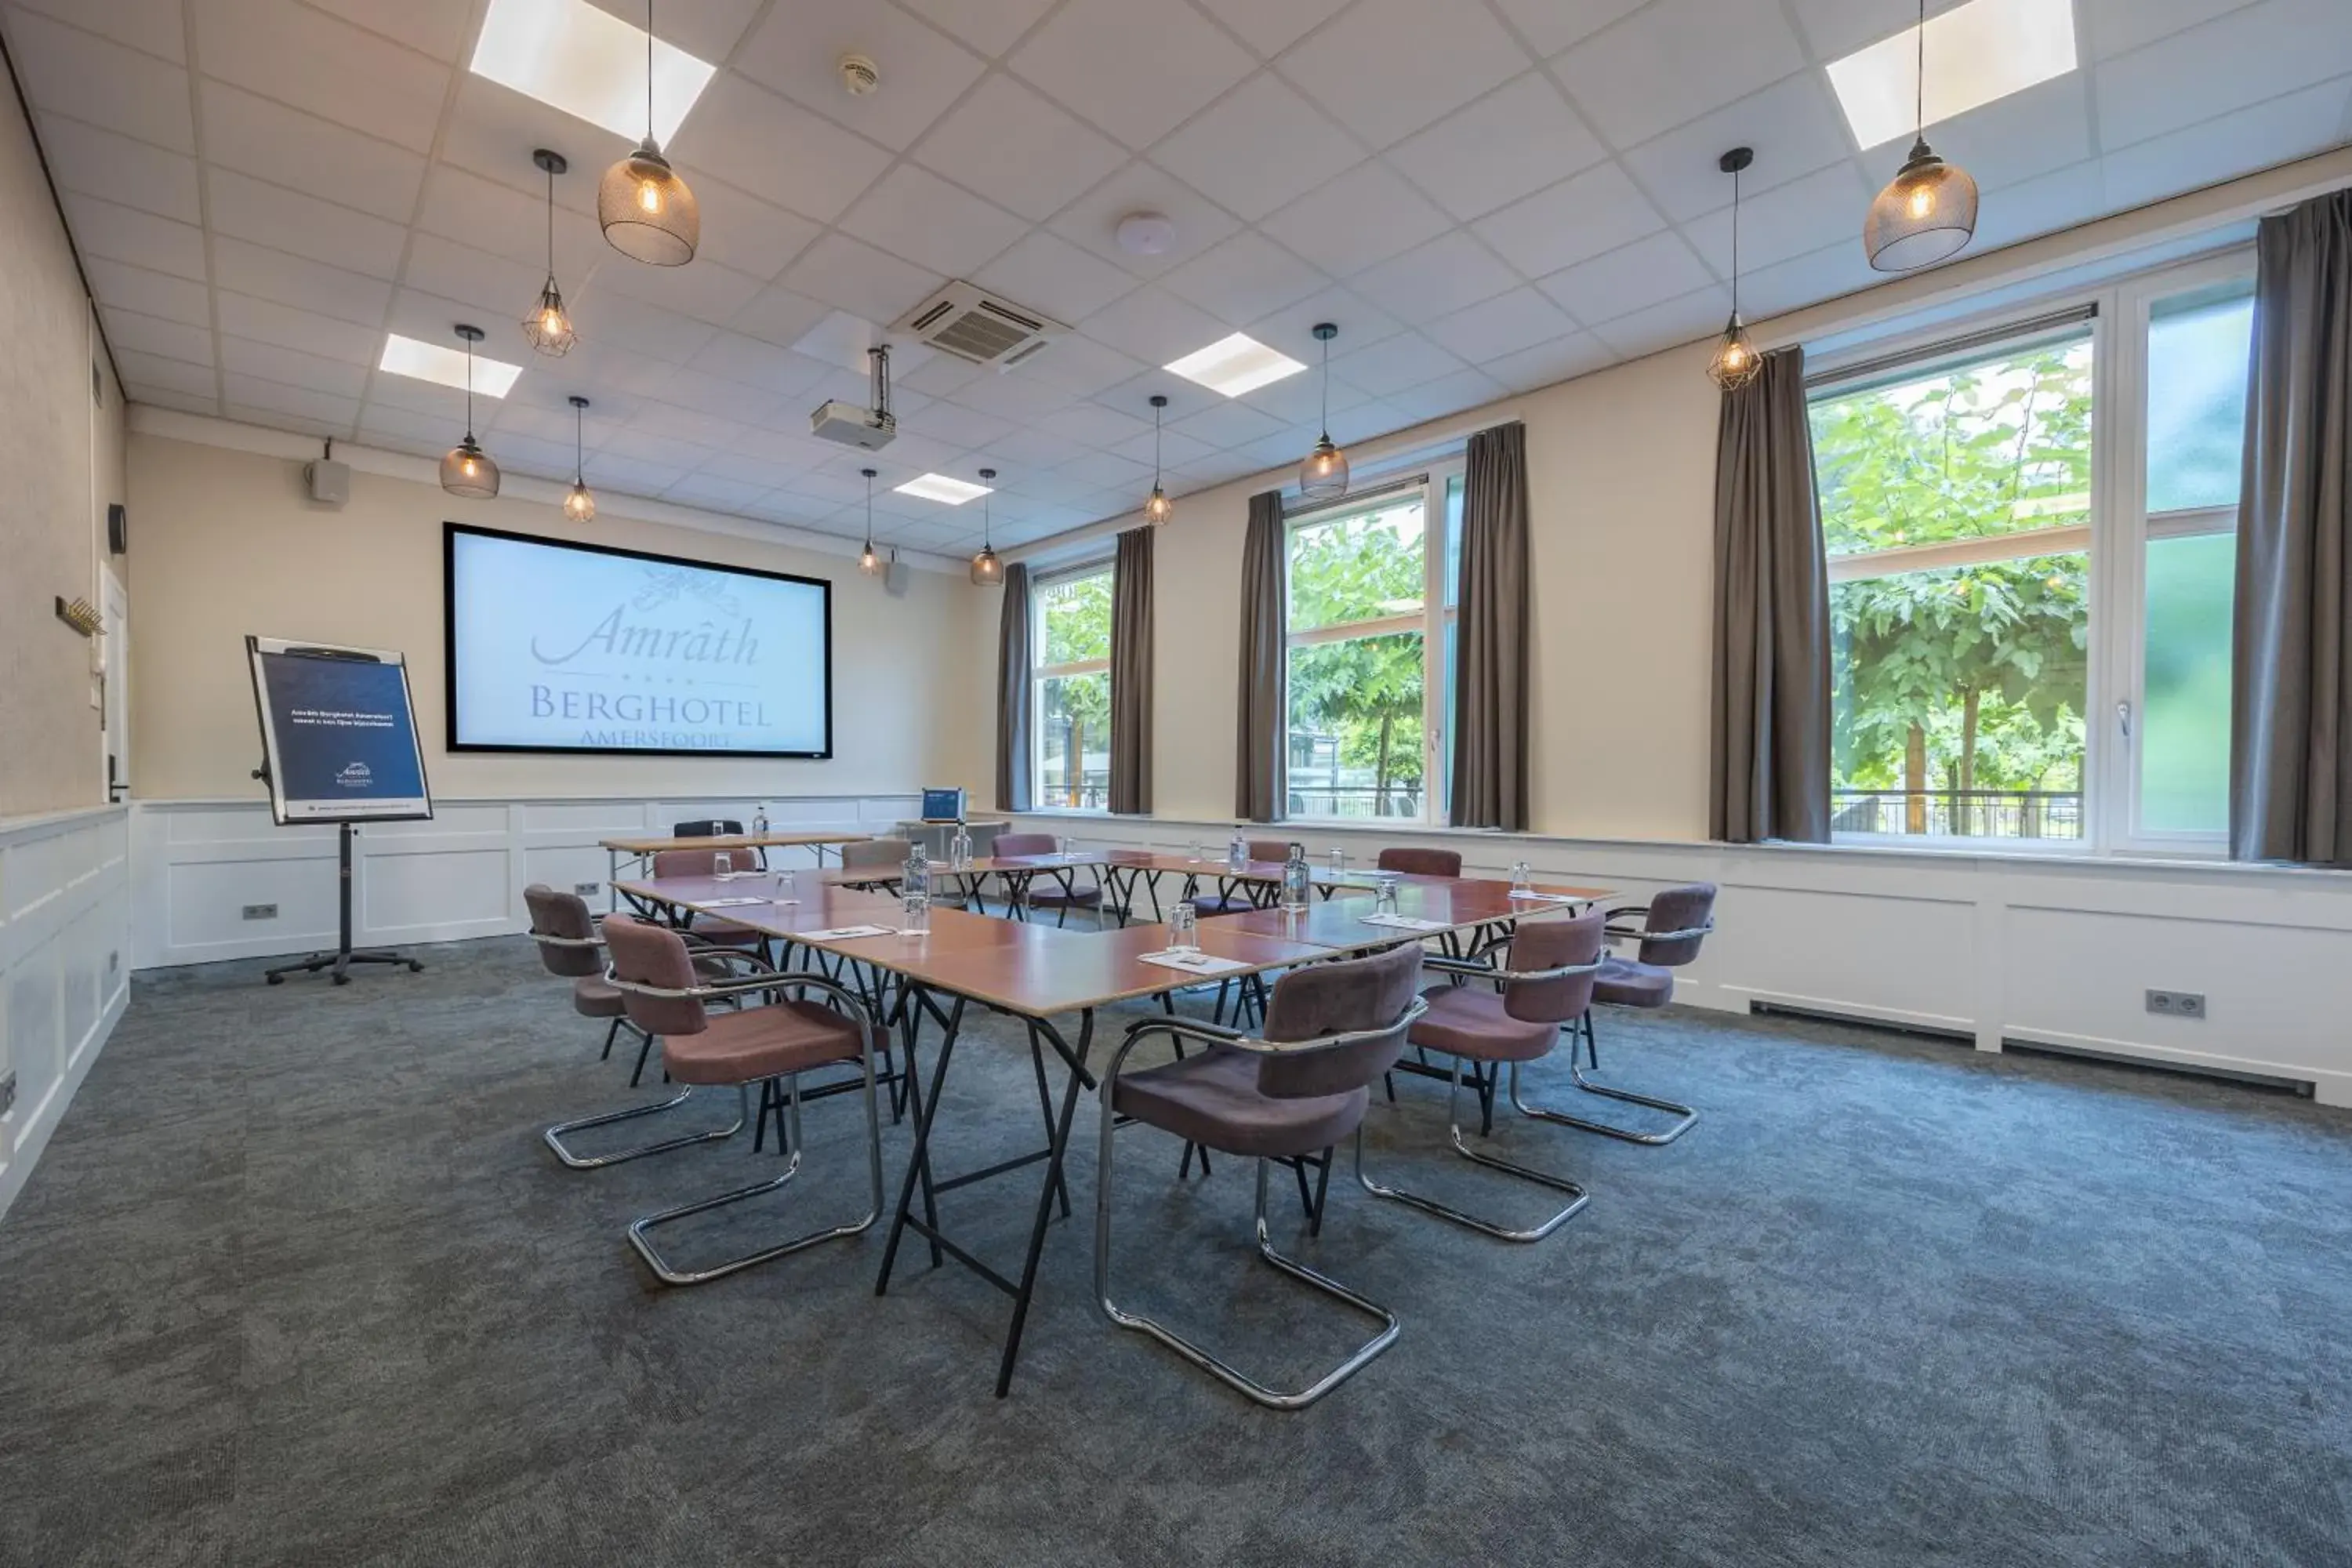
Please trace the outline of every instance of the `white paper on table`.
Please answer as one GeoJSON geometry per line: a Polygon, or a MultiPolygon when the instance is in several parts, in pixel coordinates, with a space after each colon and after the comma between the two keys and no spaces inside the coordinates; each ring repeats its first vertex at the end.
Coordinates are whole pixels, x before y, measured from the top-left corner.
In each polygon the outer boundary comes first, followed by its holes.
{"type": "Polygon", "coordinates": [[[765,905],[772,900],[755,897],[729,897],[698,901],[691,907],[700,910],[722,909],[750,907],[765,905]]]}
{"type": "Polygon", "coordinates": [[[1139,962],[1193,973],[1218,974],[1248,969],[1250,965],[1242,962],[1195,952],[1166,951],[1138,955],[1139,962]]]}
{"type": "Polygon", "coordinates": [[[1421,932],[1437,932],[1451,929],[1449,922],[1396,914],[1375,914],[1362,917],[1362,923],[1371,924],[1421,932]]]}
{"type": "Polygon", "coordinates": [[[855,925],[846,927],[811,931],[793,933],[793,940],[807,942],[840,941],[898,934],[896,929],[875,925],[855,925]]]}
{"type": "Polygon", "coordinates": [[[1572,904],[1589,901],[1584,896],[1519,890],[1514,890],[1507,895],[1514,901],[1572,904]]]}

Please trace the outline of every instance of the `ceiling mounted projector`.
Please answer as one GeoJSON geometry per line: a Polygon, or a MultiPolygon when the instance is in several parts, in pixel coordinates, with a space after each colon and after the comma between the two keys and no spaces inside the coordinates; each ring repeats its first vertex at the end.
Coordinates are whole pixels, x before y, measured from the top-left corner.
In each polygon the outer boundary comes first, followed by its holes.
{"type": "Polygon", "coordinates": [[[811,431],[814,437],[869,451],[879,451],[896,437],[896,422],[889,407],[887,344],[880,344],[867,349],[872,373],[873,406],[866,407],[834,399],[824,404],[811,414],[811,431]]]}

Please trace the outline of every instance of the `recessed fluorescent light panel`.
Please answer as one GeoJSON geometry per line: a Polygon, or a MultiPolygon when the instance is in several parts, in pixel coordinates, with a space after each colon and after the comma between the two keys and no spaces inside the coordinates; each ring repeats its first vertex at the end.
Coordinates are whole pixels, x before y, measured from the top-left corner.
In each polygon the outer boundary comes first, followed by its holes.
{"type": "MultiPolygon", "coordinates": [[[[637,143],[646,135],[646,32],[583,0],[492,0],[470,66],[472,71],[637,143]]],[[[657,39],[653,51],[653,130],[656,140],[667,145],[714,74],[714,66],[657,39]]]]}
{"type": "MultiPolygon", "coordinates": [[[[1930,126],[2077,68],[2072,0],[1969,0],[1927,20],[1925,26],[1926,82],[1923,121],[1930,126]]],[[[1859,145],[1867,150],[1911,135],[1921,118],[1917,96],[1920,29],[1915,26],[1827,66],[1828,74],[1859,145]]]]}
{"type": "Polygon", "coordinates": [[[1236,397],[1305,370],[1307,365],[1238,331],[1162,368],[1229,397],[1236,397]]]}
{"type": "Polygon", "coordinates": [[[926,473],[893,488],[895,491],[953,506],[960,506],[992,491],[990,487],[935,473],[926,473]]]}
{"type": "MultiPolygon", "coordinates": [[[[467,390],[468,356],[461,350],[389,334],[378,367],[386,372],[431,382],[462,391],[467,390]]],[[[520,366],[479,356],[478,352],[472,359],[474,391],[487,397],[504,398],[521,372],[520,366]]]]}

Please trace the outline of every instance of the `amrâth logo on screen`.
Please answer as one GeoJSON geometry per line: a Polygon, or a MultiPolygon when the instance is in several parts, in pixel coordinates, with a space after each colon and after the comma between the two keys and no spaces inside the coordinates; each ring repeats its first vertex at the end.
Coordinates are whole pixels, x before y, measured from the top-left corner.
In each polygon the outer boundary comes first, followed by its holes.
{"type": "Polygon", "coordinates": [[[761,646],[751,616],[724,581],[707,572],[646,563],[644,585],[625,603],[615,604],[567,648],[551,650],[534,635],[530,650],[539,664],[561,670],[566,684],[533,683],[530,693],[530,717],[577,721],[588,726],[576,743],[589,746],[724,750],[739,745],[736,731],[765,729],[769,722],[762,700],[727,694],[757,690],[755,683],[727,678],[759,664],[761,646]]]}
{"type": "Polygon", "coordinates": [[[343,789],[364,790],[371,784],[373,777],[371,769],[365,762],[354,761],[343,767],[336,776],[336,784],[343,789]]]}

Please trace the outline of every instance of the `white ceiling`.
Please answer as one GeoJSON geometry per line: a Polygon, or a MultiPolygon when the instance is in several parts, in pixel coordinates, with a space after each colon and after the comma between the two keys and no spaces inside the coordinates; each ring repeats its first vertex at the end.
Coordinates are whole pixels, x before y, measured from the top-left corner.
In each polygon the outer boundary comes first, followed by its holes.
{"type": "MultiPolygon", "coordinates": [[[[703,252],[679,270],[635,265],[604,246],[593,222],[594,178],[623,142],[463,69],[488,0],[0,0],[0,16],[128,389],[135,400],[437,457],[460,434],[460,395],[373,370],[387,329],[436,342],[470,320],[524,375],[477,421],[489,452],[511,471],[569,479],[574,392],[590,397],[588,478],[599,487],[856,536],[866,456],[809,438],[805,415],[827,396],[865,401],[863,374],[793,349],[892,321],[946,277],[962,276],[1078,328],[1025,367],[1001,376],[911,345],[896,355],[900,438],[876,461],[887,487],[921,470],[1000,469],[996,539],[1019,543],[1132,509],[1150,482],[1150,394],[1171,396],[1165,457],[1178,493],[1295,460],[1316,433],[1318,381],[1308,374],[1229,401],[1155,368],[1239,328],[1312,364],[1311,323],[1335,321],[1331,432],[1349,443],[1715,331],[1728,309],[1728,184],[1714,164],[1727,145],[1756,147],[1742,225],[1742,305],[1754,319],[1868,286],[1859,220],[1904,149],[1854,147],[1822,65],[1911,21],[1906,0],[664,0],[660,35],[724,66],[670,146],[703,206],[703,252]],[[533,356],[518,330],[544,266],[539,144],[565,153],[556,259],[583,342],[561,361],[533,356]],[[1158,258],[1122,255],[1112,226],[1138,208],[1175,219],[1177,247],[1158,258]],[[852,99],[833,67],[851,48],[879,63],[881,89],[852,99]]],[[[2352,5],[2346,0],[2074,0],[2084,68],[1936,128],[1932,140],[1982,184],[1981,250],[2352,141],[2352,5]]],[[[981,513],[883,492],[878,534],[931,551],[976,544],[981,513]]],[[[634,0],[596,0],[641,25],[634,0]]]]}

